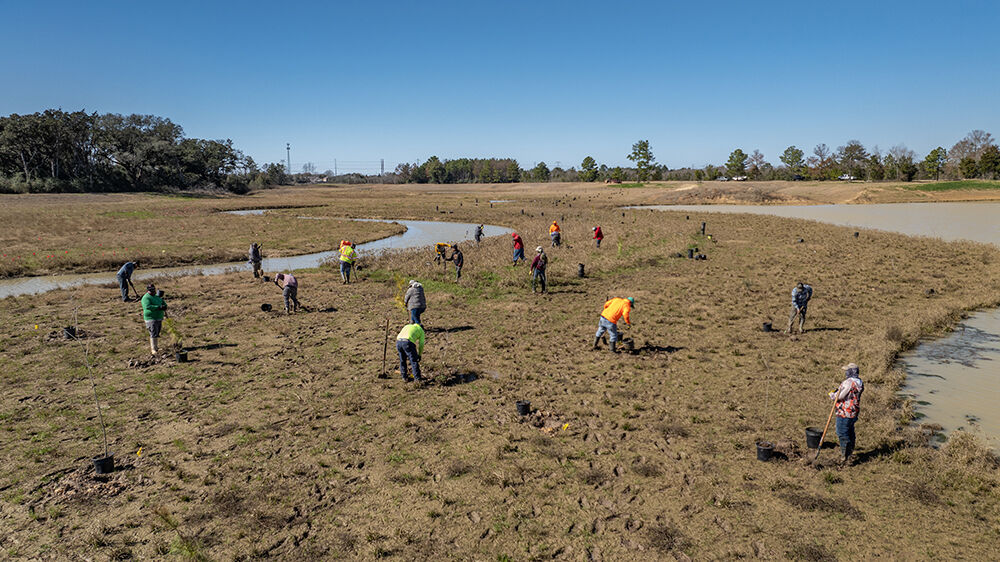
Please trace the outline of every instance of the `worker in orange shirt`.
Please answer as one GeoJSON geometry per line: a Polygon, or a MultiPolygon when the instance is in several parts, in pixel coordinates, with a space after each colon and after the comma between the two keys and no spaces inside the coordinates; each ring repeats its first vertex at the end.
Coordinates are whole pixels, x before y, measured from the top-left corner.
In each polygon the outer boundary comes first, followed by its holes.
{"type": "Polygon", "coordinates": [[[550,226],[549,230],[551,241],[551,247],[561,246],[561,231],[560,227],[556,221],[553,221],[550,226]]]}
{"type": "Polygon", "coordinates": [[[635,306],[633,297],[626,298],[613,298],[609,300],[604,304],[604,308],[599,318],[599,324],[592,349],[599,349],[599,343],[604,333],[609,331],[610,335],[610,350],[614,353],[618,353],[616,345],[620,338],[620,335],[617,324],[618,320],[624,318],[625,324],[630,326],[630,311],[635,306]]]}

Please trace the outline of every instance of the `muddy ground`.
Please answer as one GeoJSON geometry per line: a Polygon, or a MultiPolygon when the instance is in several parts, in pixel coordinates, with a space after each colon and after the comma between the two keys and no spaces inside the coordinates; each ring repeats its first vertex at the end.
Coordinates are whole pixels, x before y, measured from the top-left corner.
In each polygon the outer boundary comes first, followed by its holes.
{"type": "Polygon", "coordinates": [[[1000,252],[990,246],[917,239],[876,231],[861,231],[772,217],[620,211],[617,205],[643,202],[643,191],[553,186],[534,190],[497,188],[289,191],[286,202],[323,195],[333,208],[392,218],[436,218],[510,226],[550,253],[550,294],[531,294],[525,266],[512,267],[507,236],[464,247],[467,265],[460,283],[425,250],[364,261],[361,282],[344,286],[333,269],[301,271],[299,297],[310,310],[289,317],[259,310],[263,302],[280,309],[280,291],[240,274],[163,281],[171,313],[192,361],[149,360],[143,327],[134,304],[120,303],[115,287],[90,287],[3,300],[0,471],[0,549],[9,556],[51,559],[130,559],[174,555],[197,559],[365,559],[584,560],[749,558],[827,560],[875,557],[991,559],[1000,534],[999,476],[995,460],[971,436],[957,432],[938,450],[930,428],[912,426],[910,407],[895,394],[903,374],[891,368],[894,355],[923,336],[945,330],[967,309],[1000,304],[1000,252]],[[856,466],[838,468],[832,447],[809,465],[803,428],[824,423],[841,364],[857,361],[866,380],[856,466]],[[401,382],[389,343],[388,378],[381,379],[386,317],[391,340],[407,318],[396,299],[408,278],[421,279],[427,288],[425,387],[401,382]],[[601,305],[608,296],[635,296],[633,339],[640,353],[617,355],[589,349],[601,305]],[[792,285],[800,279],[816,289],[804,335],[761,332],[761,322],[785,323],[792,285]],[[109,477],[96,477],[88,459],[104,449],[84,356],[92,360],[109,442],[121,469],[109,477]],[[564,247],[548,249],[547,226],[554,217],[564,226],[564,247]],[[775,442],[777,457],[766,464],[755,459],[756,440],[775,442]],[[83,333],[79,341],[64,340],[60,328],[75,323],[83,333]],[[599,223],[608,237],[598,251],[588,235],[599,223]],[[691,246],[708,256],[704,262],[675,257],[691,246]],[[534,413],[523,419],[515,411],[516,400],[530,400],[534,413]],[[697,233],[703,219],[712,240],[697,233]],[[489,207],[488,199],[516,199],[489,207]]]}

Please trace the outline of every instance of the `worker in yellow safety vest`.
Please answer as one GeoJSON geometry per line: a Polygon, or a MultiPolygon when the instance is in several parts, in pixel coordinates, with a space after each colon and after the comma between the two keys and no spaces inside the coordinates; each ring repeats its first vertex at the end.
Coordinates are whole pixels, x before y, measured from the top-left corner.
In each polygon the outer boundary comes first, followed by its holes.
{"type": "Polygon", "coordinates": [[[344,285],[345,284],[349,283],[352,267],[357,257],[357,253],[350,242],[344,241],[340,248],[340,271],[344,285]]]}

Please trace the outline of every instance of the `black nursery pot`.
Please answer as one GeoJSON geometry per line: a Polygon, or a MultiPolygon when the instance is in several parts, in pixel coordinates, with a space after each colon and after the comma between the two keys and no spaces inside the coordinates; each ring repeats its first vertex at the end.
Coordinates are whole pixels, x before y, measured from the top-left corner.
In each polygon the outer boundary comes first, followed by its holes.
{"type": "Polygon", "coordinates": [[[113,453],[103,457],[94,457],[93,462],[97,474],[101,475],[106,474],[111,474],[114,470],[114,464],[113,453]]]}
{"type": "Polygon", "coordinates": [[[817,449],[820,448],[823,431],[821,429],[814,427],[809,427],[805,428],[807,448],[812,449],[817,449]]]}
{"type": "Polygon", "coordinates": [[[73,326],[68,326],[63,328],[63,335],[65,339],[76,339],[76,328],[73,326]]]}
{"type": "Polygon", "coordinates": [[[769,442],[764,441],[756,443],[757,451],[757,459],[765,462],[771,459],[773,452],[773,444],[769,442]]]}
{"type": "Polygon", "coordinates": [[[175,357],[177,362],[179,363],[183,363],[188,362],[188,353],[185,351],[180,351],[175,353],[175,357]]]}
{"type": "Polygon", "coordinates": [[[517,401],[516,404],[517,411],[519,415],[524,416],[530,414],[531,410],[531,406],[529,401],[525,401],[517,401]]]}
{"type": "Polygon", "coordinates": [[[265,303],[260,305],[260,309],[265,312],[271,311],[272,307],[269,303],[265,303]]]}
{"type": "Polygon", "coordinates": [[[773,327],[771,322],[764,322],[762,325],[762,331],[765,332],[771,332],[773,331],[773,327]]]}

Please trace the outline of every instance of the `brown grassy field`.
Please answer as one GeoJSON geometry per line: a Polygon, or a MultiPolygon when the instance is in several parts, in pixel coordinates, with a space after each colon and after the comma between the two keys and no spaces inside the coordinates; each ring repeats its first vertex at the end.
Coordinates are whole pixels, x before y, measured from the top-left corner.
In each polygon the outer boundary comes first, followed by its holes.
{"type": "Polygon", "coordinates": [[[10,557],[121,559],[175,555],[192,559],[346,559],[601,560],[754,558],[810,560],[995,558],[1000,529],[997,461],[968,434],[956,433],[939,449],[930,448],[932,428],[912,426],[910,405],[896,395],[903,374],[892,368],[894,355],[921,337],[947,330],[965,310],[1000,304],[1000,253],[994,247],[864,231],[762,216],[620,211],[618,205],[645,202],[646,191],[587,186],[440,187],[279,191],[286,205],[316,201],[370,216],[443,219],[508,225],[549,251],[551,294],[532,295],[525,266],[512,267],[507,236],[464,247],[467,265],[460,284],[425,251],[389,255],[363,263],[361,282],[344,286],[333,269],[301,271],[299,297],[310,311],[288,317],[260,311],[260,303],[280,304],[280,291],[237,274],[163,281],[171,312],[192,362],[148,361],[145,333],[135,306],[118,302],[114,287],[89,287],[3,300],[0,477],[0,549],[10,557]],[[805,462],[804,426],[824,424],[841,364],[858,362],[866,383],[856,466],[840,469],[830,448],[815,465],[805,462]],[[421,279],[427,290],[425,370],[432,382],[418,388],[399,381],[390,340],[388,379],[380,379],[386,317],[393,337],[407,317],[394,298],[408,278],[421,279]],[[607,296],[635,296],[634,355],[589,350],[600,309],[607,296]],[[95,368],[111,448],[123,468],[107,479],[95,478],[89,459],[101,450],[100,430],[80,343],[61,339],[60,328],[78,322],[95,368]],[[761,321],[786,322],[792,284],[800,279],[816,289],[804,335],[761,333],[761,321]],[[768,464],[755,460],[754,443],[761,438],[777,443],[779,456],[768,464]],[[560,218],[567,245],[548,250],[547,225],[560,218]],[[709,257],[705,262],[672,257],[694,245],[709,257]],[[600,251],[589,240],[592,225],[602,224],[607,237],[600,251]],[[526,419],[517,417],[513,403],[525,398],[537,411],[526,419]],[[704,219],[713,241],[696,233],[704,219]],[[577,263],[585,263],[588,277],[576,278],[577,263]],[[487,200],[516,199],[490,207],[487,200]]]}
{"type": "MultiPolygon", "coordinates": [[[[145,267],[246,261],[250,241],[262,241],[266,256],[277,257],[336,249],[342,238],[363,242],[400,232],[401,227],[384,223],[365,223],[345,222],[332,229],[295,219],[311,206],[328,204],[327,193],[289,191],[266,191],[251,197],[177,197],[139,194],[37,195],[0,195],[0,222],[7,227],[0,236],[0,278],[72,272],[116,271],[125,261],[138,260],[145,267]],[[294,197],[296,208],[279,209],[253,219],[254,228],[248,228],[247,218],[219,212],[224,210],[272,207],[289,207],[289,197],[294,197]]],[[[345,210],[337,216],[358,215],[358,210],[345,210]]]]}

